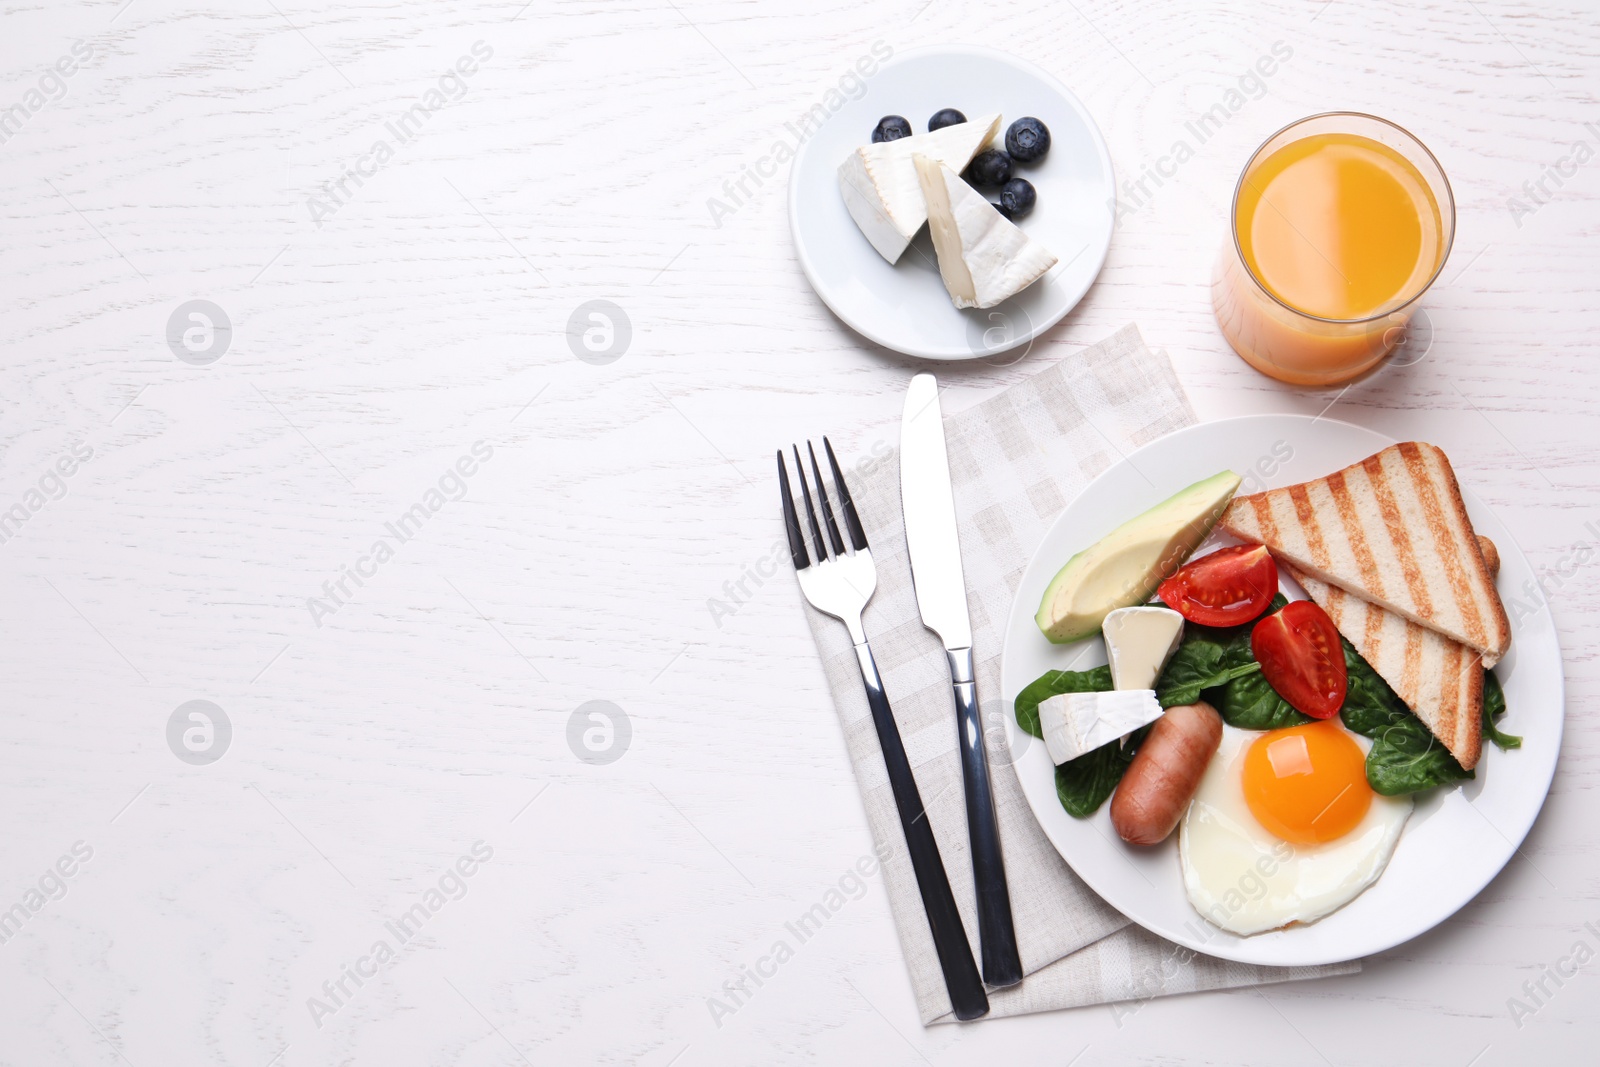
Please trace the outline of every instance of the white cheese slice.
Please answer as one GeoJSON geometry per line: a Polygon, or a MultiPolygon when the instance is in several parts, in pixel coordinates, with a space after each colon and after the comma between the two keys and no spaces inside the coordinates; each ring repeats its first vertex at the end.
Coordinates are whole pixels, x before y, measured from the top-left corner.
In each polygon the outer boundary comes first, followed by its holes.
{"type": "Polygon", "coordinates": [[[1139,606],[1113,610],[1105,617],[1102,627],[1114,686],[1116,690],[1153,688],[1162,671],[1181,642],[1184,626],[1184,619],[1178,612],[1160,606],[1139,606]]]}
{"type": "Polygon", "coordinates": [[[920,154],[913,157],[921,183],[941,275],[956,308],[990,308],[1032,284],[1055,264],[1058,258],[1001,215],[994,206],[942,162],[920,154]]]}
{"type": "Polygon", "coordinates": [[[1152,689],[1059,694],[1046,699],[1038,705],[1039,722],[1048,753],[1055,764],[1060,765],[1120,738],[1159,718],[1163,712],[1152,689]]]}
{"type": "Polygon", "coordinates": [[[852,153],[839,168],[840,189],[846,208],[874,248],[891,263],[896,263],[929,216],[912,157],[919,153],[962,170],[974,156],[992,144],[999,132],[1001,117],[997,114],[923,134],[865,146],[852,153]]]}

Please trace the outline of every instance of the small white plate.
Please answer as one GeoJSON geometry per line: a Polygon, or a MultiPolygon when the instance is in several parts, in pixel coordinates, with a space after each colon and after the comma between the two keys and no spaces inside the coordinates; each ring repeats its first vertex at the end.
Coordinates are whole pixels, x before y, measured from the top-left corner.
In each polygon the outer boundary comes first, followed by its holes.
{"type": "MultiPolygon", "coordinates": [[[[1041,635],[1033,619],[1044,590],[1063,562],[1116,526],[1189,484],[1228,468],[1246,477],[1242,493],[1291,484],[1331,473],[1394,443],[1383,435],[1346,423],[1287,414],[1237,418],[1190,427],[1142,447],[1098,477],[1052,525],[1022,578],[1006,628],[1001,671],[1008,735],[1023,790],[1043,829],[1072,869],[1102,897],[1145,929],[1199,952],[1245,963],[1294,966],[1339,962],[1377,953],[1427,932],[1466,904],[1512,859],[1542,806],[1554,772],[1562,735],[1564,704],[1562,664],[1553,618],[1542,602],[1531,611],[1506,603],[1514,628],[1510,652],[1496,669],[1508,702],[1502,728],[1523,738],[1522,748],[1502,752],[1486,740],[1475,780],[1417,794],[1417,804],[1389,866],[1374,885],[1348,905],[1315,923],[1249,937],[1234,936],[1208,924],[1191,908],[1185,895],[1174,836],[1152,849],[1122,844],[1109,821],[1109,801],[1089,820],[1069,816],[1056,798],[1053,766],[1042,744],[1019,729],[1013,711],[1017,692],[1048,669],[1085,669],[1106,661],[1101,638],[1054,646],[1041,635]]],[[[1470,490],[1462,490],[1475,529],[1497,543],[1502,563],[1497,585],[1509,597],[1519,593],[1535,574],[1508,529],[1470,490]]],[[[1304,596],[1287,578],[1285,591],[1304,596]]]]}
{"type": "Polygon", "coordinates": [[[954,360],[992,356],[1027,343],[1060,321],[1088,291],[1105,260],[1112,232],[1114,183],[1111,161],[1103,139],[1087,110],[1065,86],[1037,67],[994,50],[967,46],[916,49],[895,57],[867,80],[867,91],[835,111],[802,146],[792,166],[789,193],[790,224],[799,260],[814,290],[841,320],[869,339],[898,352],[929,359],[954,360]],[[942,282],[926,227],[894,266],[875,251],[844,208],[836,170],[853,150],[870,143],[872,130],[884,115],[903,115],[918,133],[926,132],[928,117],[949,106],[971,117],[999,112],[1003,131],[1016,119],[1032,115],[1046,124],[1053,143],[1044,161],[1016,168],[1038,190],[1037,206],[1019,225],[1058,257],[1059,263],[1035,284],[991,310],[956,310],[942,282]]]}

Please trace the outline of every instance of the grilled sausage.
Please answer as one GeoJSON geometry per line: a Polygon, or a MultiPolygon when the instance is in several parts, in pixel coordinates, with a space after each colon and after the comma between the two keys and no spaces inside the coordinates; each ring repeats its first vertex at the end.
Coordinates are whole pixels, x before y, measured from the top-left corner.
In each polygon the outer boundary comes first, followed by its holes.
{"type": "Polygon", "coordinates": [[[1221,743],[1222,723],[1219,714],[1204,702],[1169,708],[1157,721],[1127,769],[1113,797],[1109,816],[1122,840],[1136,845],[1154,845],[1164,840],[1177,825],[1199,785],[1203,773],[1221,743]]]}

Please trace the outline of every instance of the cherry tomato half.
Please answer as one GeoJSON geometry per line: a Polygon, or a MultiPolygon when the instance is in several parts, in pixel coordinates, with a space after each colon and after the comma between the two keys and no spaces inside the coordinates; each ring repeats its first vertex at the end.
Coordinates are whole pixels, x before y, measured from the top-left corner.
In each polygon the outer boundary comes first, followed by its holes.
{"type": "Polygon", "coordinates": [[[1251,639],[1252,653],[1260,664],[1263,677],[1285,700],[1299,711],[1316,719],[1329,719],[1338,713],[1345,699],[1348,679],[1344,653],[1337,628],[1324,610],[1312,601],[1296,601],[1264,619],[1253,628],[1251,639]]]}
{"type": "Polygon", "coordinates": [[[1239,625],[1257,618],[1267,607],[1278,590],[1278,574],[1275,562],[1267,549],[1259,545],[1242,545],[1221,549],[1190,562],[1160,584],[1157,591],[1160,599],[1187,619],[1198,624],[1216,627],[1239,625]]]}

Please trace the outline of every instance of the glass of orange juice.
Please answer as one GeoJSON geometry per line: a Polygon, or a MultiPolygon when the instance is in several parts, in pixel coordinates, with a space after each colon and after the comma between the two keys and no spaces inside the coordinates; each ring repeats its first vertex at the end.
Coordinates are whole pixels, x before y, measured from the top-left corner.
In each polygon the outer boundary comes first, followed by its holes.
{"type": "Polygon", "coordinates": [[[1453,241],[1456,211],[1449,183],[1437,160],[1421,142],[1396,124],[1361,113],[1335,112],[1308,117],[1277,131],[1255,152],[1244,169],[1233,197],[1229,232],[1213,278],[1213,304],[1219,326],[1233,349],[1257,370],[1288,383],[1317,386],[1346,382],[1379,364],[1401,340],[1420,299],[1442,270],[1453,241]]]}

